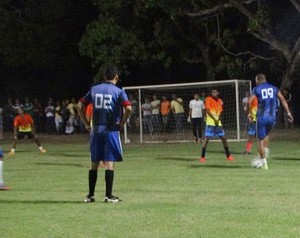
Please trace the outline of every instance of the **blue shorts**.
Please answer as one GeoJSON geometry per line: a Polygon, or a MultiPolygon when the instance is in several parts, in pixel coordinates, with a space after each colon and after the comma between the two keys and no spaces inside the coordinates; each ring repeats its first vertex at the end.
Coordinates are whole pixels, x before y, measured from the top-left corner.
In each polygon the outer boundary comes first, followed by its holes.
{"type": "Polygon", "coordinates": [[[248,135],[252,136],[256,135],[256,122],[249,122],[249,124],[247,130],[248,135]]]}
{"type": "Polygon", "coordinates": [[[220,126],[214,126],[206,125],[205,132],[205,136],[208,137],[224,137],[225,135],[225,133],[222,127],[220,126]]]}
{"type": "Polygon", "coordinates": [[[257,134],[259,139],[261,140],[265,138],[274,126],[276,121],[276,118],[268,116],[259,116],[257,119],[257,134]]]}
{"type": "Polygon", "coordinates": [[[98,133],[92,133],[91,136],[90,141],[91,161],[96,162],[103,161],[107,161],[116,162],[123,161],[123,155],[122,148],[119,131],[106,131],[108,132],[98,133]]]}

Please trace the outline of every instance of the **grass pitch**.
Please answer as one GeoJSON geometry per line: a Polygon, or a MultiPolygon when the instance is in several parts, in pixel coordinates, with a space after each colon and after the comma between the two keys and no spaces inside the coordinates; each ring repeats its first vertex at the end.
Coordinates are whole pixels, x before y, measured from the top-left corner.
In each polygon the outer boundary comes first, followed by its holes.
{"type": "Polygon", "coordinates": [[[243,155],[245,142],[229,143],[230,149],[236,160],[232,162],[226,161],[221,143],[209,143],[207,151],[207,161],[204,165],[198,163],[201,151],[201,145],[192,143],[180,144],[124,145],[124,162],[116,164],[114,194],[121,197],[123,201],[117,204],[104,204],[104,168],[99,169],[95,197],[97,202],[89,204],[82,203],[88,191],[89,148],[87,135],[41,137],[44,147],[48,150],[45,155],[41,154],[33,143],[26,141],[19,143],[16,154],[11,158],[7,154],[11,142],[6,139],[0,143],[5,152],[4,177],[6,184],[12,187],[12,191],[0,191],[0,237],[6,238],[29,237],[62,237],[83,238],[92,237],[119,238],[186,237],[205,238],[214,237],[300,237],[300,178],[299,173],[300,165],[299,128],[291,134],[292,130],[284,131],[274,130],[268,171],[250,168],[250,161],[255,156],[256,146],[253,146],[253,153],[247,157],[243,155]]]}

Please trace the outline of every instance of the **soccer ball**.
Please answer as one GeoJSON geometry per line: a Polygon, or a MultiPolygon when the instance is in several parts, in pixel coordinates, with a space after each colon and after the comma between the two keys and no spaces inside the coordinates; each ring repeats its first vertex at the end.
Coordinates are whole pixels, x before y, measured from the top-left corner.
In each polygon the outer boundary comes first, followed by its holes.
{"type": "Polygon", "coordinates": [[[251,162],[251,167],[256,168],[261,168],[263,165],[263,163],[261,159],[259,158],[254,158],[251,162]]]}

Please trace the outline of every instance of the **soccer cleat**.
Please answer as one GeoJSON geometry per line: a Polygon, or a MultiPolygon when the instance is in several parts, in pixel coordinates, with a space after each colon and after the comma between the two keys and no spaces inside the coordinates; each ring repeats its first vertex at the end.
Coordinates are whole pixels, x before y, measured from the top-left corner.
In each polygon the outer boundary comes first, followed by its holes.
{"type": "Polygon", "coordinates": [[[230,155],[230,156],[227,157],[227,160],[230,161],[234,161],[234,157],[230,155]]]}
{"type": "Polygon", "coordinates": [[[110,197],[105,197],[105,198],[104,202],[107,203],[116,203],[120,201],[123,201],[118,198],[120,197],[112,196],[108,196],[110,197]]]}
{"type": "Polygon", "coordinates": [[[46,153],[48,151],[44,149],[39,150],[42,152],[40,153],[46,153]]]}
{"type": "Polygon", "coordinates": [[[249,155],[251,153],[249,151],[245,151],[244,154],[245,155],[249,155]]]}
{"type": "Polygon", "coordinates": [[[87,196],[84,201],[86,203],[88,203],[95,202],[95,198],[93,196],[87,195],[87,196]]]}
{"type": "Polygon", "coordinates": [[[265,164],[260,168],[263,170],[268,170],[269,169],[267,164],[265,164]]]}
{"type": "Polygon", "coordinates": [[[201,157],[199,160],[200,163],[205,163],[206,161],[205,157],[201,157]]]}
{"type": "Polygon", "coordinates": [[[3,183],[1,186],[0,184],[0,190],[5,191],[11,190],[11,188],[7,186],[6,187],[3,183]]]}

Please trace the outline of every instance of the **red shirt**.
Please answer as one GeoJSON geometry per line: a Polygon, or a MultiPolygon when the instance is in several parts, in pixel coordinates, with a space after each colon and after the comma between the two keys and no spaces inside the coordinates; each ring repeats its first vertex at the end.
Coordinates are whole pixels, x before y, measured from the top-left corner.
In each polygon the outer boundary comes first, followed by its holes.
{"type": "Polygon", "coordinates": [[[22,132],[28,132],[32,131],[32,125],[34,122],[32,118],[29,114],[25,113],[24,116],[19,115],[15,117],[14,122],[14,127],[18,127],[19,131],[22,132]]]}

